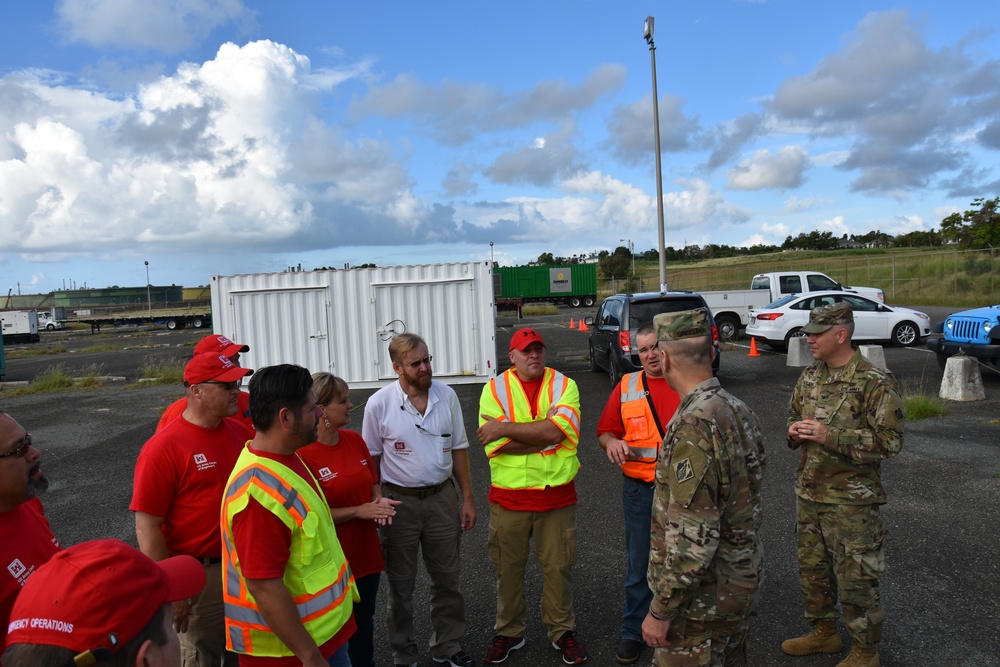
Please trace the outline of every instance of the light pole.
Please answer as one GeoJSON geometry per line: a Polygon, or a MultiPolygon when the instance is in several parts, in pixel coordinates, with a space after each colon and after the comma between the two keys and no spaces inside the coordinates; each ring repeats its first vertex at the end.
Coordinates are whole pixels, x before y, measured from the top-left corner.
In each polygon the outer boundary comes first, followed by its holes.
{"type": "Polygon", "coordinates": [[[494,242],[490,241],[489,243],[491,256],[491,272],[492,272],[495,265],[494,258],[494,253],[493,249],[494,245],[494,242]]]}
{"type": "Polygon", "coordinates": [[[619,239],[619,241],[627,243],[631,256],[632,270],[633,278],[636,274],[635,265],[634,245],[631,239],[619,239]]]}
{"type": "Polygon", "coordinates": [[[654,16],[648,16],[644,22],[644,37],[649,46],[651,56],[652,74],[653,108],[655,162],[657,193],[658,232],[659,238],[659,264],[660,292],[665,293],[667,289],[665,262],[665,238],[661,166],[657,82],[655,56],[655,48],[653,36],[654,30],[654,16]]]}
{"type": "Polygon", "coordinates": [[[151,294],[150,289],[149,268],[149,264],[148,260],[144,261],[146,270],[147,286],[147,300],[148,312],[150,320],[152,319],[151,306],[151,294]]]}

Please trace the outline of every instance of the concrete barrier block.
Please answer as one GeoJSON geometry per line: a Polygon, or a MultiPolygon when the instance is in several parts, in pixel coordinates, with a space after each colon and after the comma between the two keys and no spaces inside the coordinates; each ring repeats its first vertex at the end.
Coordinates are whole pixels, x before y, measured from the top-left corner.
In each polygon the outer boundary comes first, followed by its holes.
{"type": "Polygon", "coordinates": [[[881,345],[860,345],[859,348],[861,355],[874,365],[878,366],[884,370],[889,371],[885,359],[884,350],[881,345]]]}
{"type": "Polygon", "coordinates": [[[972,358],[965,355],[957,355],[948,359],[946,365],[939,393],[940,398],[947,400],[968,402],[986,399],[978,363],[972,358]]]}
{"type": "Polygon", "coordinates": [[[806,337],[792,337],[789,341],[786,366],[791,367],[804,367],[810,365],[814,360],[808,346],[808,341],[806,337]]]}

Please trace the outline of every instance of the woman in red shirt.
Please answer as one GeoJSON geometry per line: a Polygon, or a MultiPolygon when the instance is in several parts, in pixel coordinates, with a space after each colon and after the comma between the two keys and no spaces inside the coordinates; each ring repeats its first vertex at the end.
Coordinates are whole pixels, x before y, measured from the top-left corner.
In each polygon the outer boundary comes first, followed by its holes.
{"type": "Polygon", "coordinates": [[[373,623],[380,573],[385,568],[375,522],[390,522],[398,502],[382,497],[376,471],[364,440],[357,432],[341,429],[350,423],[351,404],[348,397],[348,387],[344,380],[326,372],[313,374],[313,386],[321,412],[317,427],[318,441],[300,450],[300,457],[319,482],[331,510],[338,537],[356,581],[361,599],[354,607],[357,630],[349,641],[349,656],[354,667],[374,667],[373,623]]]}

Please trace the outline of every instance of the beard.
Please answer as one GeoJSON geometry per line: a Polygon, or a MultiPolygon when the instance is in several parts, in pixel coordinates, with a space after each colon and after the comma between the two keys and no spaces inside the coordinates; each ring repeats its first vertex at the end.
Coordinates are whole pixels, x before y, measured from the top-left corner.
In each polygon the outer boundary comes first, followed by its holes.
{"type": "Polygon", "coordinates": [[[48,479],[43,474],[36,479],[29,478],[27,486],[28,499],[34,498],[44,493],[48,489],[49,483],[48,479]]]}
{"type": "Polygon", "coordinates": [[[428,390],[431,386],[433,378],[432,372],[428,369],[426,373],[422,373],[419,371],[411,371],[407,368],[402,375],[407,384],[422,391],[428,390]]]}

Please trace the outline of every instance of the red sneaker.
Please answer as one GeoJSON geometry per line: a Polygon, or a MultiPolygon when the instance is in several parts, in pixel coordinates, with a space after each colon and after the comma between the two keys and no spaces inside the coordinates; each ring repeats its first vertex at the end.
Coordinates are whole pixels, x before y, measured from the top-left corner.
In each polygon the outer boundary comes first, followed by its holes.
{"type": "Polygon", "coordinates": [[[483,662],[487,664],[499,664],[504,662],[509,656],[511,651],[524,647],[525,641],[523,637],[509,637],[498,635],[493,638],[492,642],[485,655],[483,662]]]}
{"type": "Polygon", "coordinates": [[[588,657],[585,649],[583,645],[576,637],[574,631],[566,631],[557,641],[553,642],[552,646],[562,653],[562,659],[565,664],[570,665],[582,664],[587,661],[588,657]]]}

